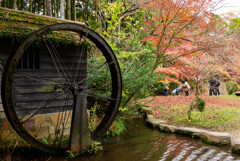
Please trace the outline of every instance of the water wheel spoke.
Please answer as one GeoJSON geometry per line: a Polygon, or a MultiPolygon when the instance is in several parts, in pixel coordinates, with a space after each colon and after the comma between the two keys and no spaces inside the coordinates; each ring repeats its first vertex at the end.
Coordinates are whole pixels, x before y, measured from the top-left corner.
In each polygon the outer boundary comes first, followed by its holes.
{"type": "Polygon", "coordinates": [[[70,72],[67,68],[63,61],[54,44],[51,40],[46,34],[45,37],[44,36],[43,41],[49,52],[50,57],[51,56],[53,63],[54,64],[56,69],[58,73],[60,78],[65,78],[68,83],[70,84],[70,79],[69,81],[68,77],[71,77],[71,73],[70,72]]]}
{"type": "Polygon", "coordinates": [[[19,75],[24,77],[25,78],[26,78],[36,81],[40,83],[45,83],[45,85],[50,85],[54,86],[58,88],[63,88],[60,86],[60,82],[59,81],[47,79],[38,77],[39,76],[34,76],[27,74],[19,72],[15,72],[16,75],[19,75]]]}
{"type": "Polygon", "coordinates": [[[60,106],[58,114],[57,123],[55,130],[54,140],[53,144],[54,146],[57,144],[55,144],[58,138],[61,138],[59,139],[59,143],[58,147],[60,148],[61,144],[61,140],[65,130],[65,128],[67,124],[71,111],[68,112],[67,120],[66,118],[67,112],[67,108],[66,108],[69,104],[69,100],[71,100],[72,105],[73,103],[74,102],[70,99],[70,94],[68,94],[65,96],[65,100],[63,104],[63,105],[60,106]],[[61,129],[61,125],[62,125],[62,129],[61,129]],[[63,111],[62,109],[63,107],[63,111]],[[60,128],[61,130],[60,132],[60,128]]]}
{"type": "Polygon", "coordinates": [[[72,64],[71,65],[70,71],[72,71],[74,68],[74,64],[77,62],[78,58],[77,60],[79,50],[81,45],[82,35],[82,33],[80,33],[80,37],[78,42],[78,46],[76,52],[74,53],[74,57],[75,57],[72,64]]]}
{"type": "Polygon", "coordinates": [[[102,99],[107,100],[117,101],[118,100],[110,97],[103,96],[100,96],[91,92],[88,92],[88,96],[102,99]]]}
{"type": "Polygon", "coordinates": [[[71,66],[71,70],[74,69],[75,69],[75,68],[73,68],[75,63],[77,64],[76,67],[76,68],[75,73],[73,73],[73,77],[72,82],[74,85],[78,76],[78,74],[81,74],[81,67],[83,66],[81,66],[83,58],[83,54],[85,47],[86,46],[81,43],[82,39],[82,34],[80,34],[80,38],[78,42],[77,49],[75,53],[75,58],[73,64],[71,66]],[[79,54],[80,46],[81,47],[80,56],[79,54]]]}
{"type": "Polygon", "coordinates": [[[64,134],[65,128],[67,125],[68,121],[70,117],[71,111],[70,111],[67,113],[69,114],[65,113],[65,117],[67,115],[67,118],[65,120],[67,121],[63,121],[63,127],[64,127],[62,131],[62,134],[60,138],[60,142],[58,146],[60,148],[61,147],[62,139],[62,138],[64,134]]]}
{"type": "MultiPolygon", "coordinates": [[[[52,94],[48,97],[42,101],[32,109],[36,109],[32,112],[34,113],[30,115],[27,119],[22,122],[21,123],[23,124],[32,118],[41,111],[44,107],[45,106],[50,102],[48,101],[51,101],[58,98],[59,97],[64,93],[66,93],[67,89],[65,91],[58,93],[60,92],[56,92],[52,94]]],[[[19,118],[20,122],[25,116],[21,116],[23,117],[19,118]]]]}
{"type": "MultiPolygon", "coordinates": [[[[80,81],[74,84],[77,85],[78,85],[82,83],[87,80],[90,80],[99,70],[100,69],[103,67],[105,67],[103,66],[107,64],[110,65],[114,63],[113,61],[109,63],[106,62],[97,67],[98,68],[92,69],[89,73],[88,71],[88,75],[87,78],[85,78],[80,81]]],[[[84,85],[88,84],[86,83],[88,82],[84,83],[84,85]]]]}

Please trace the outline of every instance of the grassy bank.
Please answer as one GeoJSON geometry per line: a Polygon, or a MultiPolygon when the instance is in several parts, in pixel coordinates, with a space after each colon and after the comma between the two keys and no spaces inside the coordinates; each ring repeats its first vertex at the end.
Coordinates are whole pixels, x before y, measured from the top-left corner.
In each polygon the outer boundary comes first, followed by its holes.
{"type": "Polygon", "coordinates": [[[192,119],[190,120],[188,119],[187,112],[189,110],[189,106],[194,96],[187,97],[183,96],[152,97],[145,100],[145,102],[149,107],[153,109],[153,114],[156,118],[164,120],[169,124],[173,125],[182,126],[194,127],[212,130],[214,131],[227,132],[240,136],[240,97],[233,95],[225,95],[219,97],[199,96],[206,101],[206,108],[202,113],[196,110],[192,112],[192,119]]]}

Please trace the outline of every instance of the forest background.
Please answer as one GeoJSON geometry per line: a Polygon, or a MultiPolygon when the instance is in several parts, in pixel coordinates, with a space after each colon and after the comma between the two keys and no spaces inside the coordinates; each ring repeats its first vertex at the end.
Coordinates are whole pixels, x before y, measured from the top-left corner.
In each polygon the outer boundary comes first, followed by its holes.
{"type": "MultiPolygon", "coordinates": [[[[240,43],[239,29],[240,21],[240,17],[233,13],[224,14],[220,16],[213,13],[217,6],[222,0],[131,0],[37,0],[1,0],[1,6],[13,9],[19,10],[60,18],[83,22],[90,28],[97,32],[105,38],[114,51],[119,61],[123,79],[123,95],[121,107],[120,106],[121,115],[118,119],[125,115],[137,110],[131,104],[136,100],[150,96],[162,95],[164,87],[161,82],[164,81],[169,82],[170,92],[179,85],[183,79],[187,79],[196,95],[207,93],[208,85],[208,80],[216,74],[222,79],[222,85],[225,82],[234,82],[235,85],[240,83],[239,79],[240,43]]],[[[235,87],[235,92],[239,89],[235,87]]]]}

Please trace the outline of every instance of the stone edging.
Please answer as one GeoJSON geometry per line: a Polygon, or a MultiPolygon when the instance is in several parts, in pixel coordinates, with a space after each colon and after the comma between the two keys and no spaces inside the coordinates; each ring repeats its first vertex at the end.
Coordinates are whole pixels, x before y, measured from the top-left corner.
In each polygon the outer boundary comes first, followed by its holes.
{"type": "Polygon", "coordinates": [[[146,114],[147,119],[145,120],[149,123],[155,128],[156,128],[160,131],[164,132],[180,134],[192,137],[193,138],[199,138],[203,141],[209,144],[213,145],[217,145],[222,146],[231,145],[231,151],[234,153],[240,154],[240,139],[235,137],[232,135],[228,133],[216,132],[205,130],[195,128],[185,127],[180,127],[169,125],[163,120],[159,119],[157,119],[152,115],[153,113],[151,109],[146,107],[141,107],[141,111],[146,114]]]}

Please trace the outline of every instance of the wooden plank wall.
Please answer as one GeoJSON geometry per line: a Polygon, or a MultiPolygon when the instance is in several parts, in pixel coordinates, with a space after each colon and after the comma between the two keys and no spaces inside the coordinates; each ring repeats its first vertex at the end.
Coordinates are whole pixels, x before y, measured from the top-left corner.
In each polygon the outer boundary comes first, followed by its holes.
{"type": "MultiPolygon", "coordinates": [[[[4,68],[7,61],[10,55],[15,51],[17,46],[18,46],[16,42],[15,43],[11,40],[6,38],[4,39],[0,39],[0,56],[1,66],[4,68]]],[[[5,116],[2,104],[1,93],[1,89],[0,92],[0,113],[1,117],[3,117],[4,119],[5,116]]],[[[1,81],[3,71],[1,67],[0,70],[0,79],[1,81]]],[[[0,84],[0,90],[1,88],[1,82],[0,84]]]]}
{"type": "MultiPolygon", "coordinates": [[[[14,90],[13,88],[14,96],[14,103],[16,111],[17,111],[18,115],[28,115],[32,113],[38,108],[39,108],[39,104],[53,94],[54,90],[55,91],[59,89],[54,89],[54,86],[38,81],[24,77],[22,74],[25,74],[38,77],[52,81],[51,84],[57,81],[62,82],[63,79],[61,79],[55,65],[54,64],[48,51],[44,45],[38,49],[40,58],[40,69],[20,70],[21,75],[15,75],[14,82],[14,90]]],[[[50,99],[44,106],[37,114],[51,113],[55,113],[61,110],[71,109],[73,104],[73,99],[72,95],[66,96],[68,95],[62,95],[57,98],[50,99]]],[[[58,50],[62,60],[66,65],[70,73],[75,73],[76,69],[80,62],[75,62],[72,66],[72,62],[76,61],[75,52],[76,47],[72,46],[65,46],[63,45],[58,48],[58,50]]],[[[15,48],[10,46],[5,43],[5,47],[0,41],[0,58],[4,67],[9,55],[13,52],[15,48]]],[[[82,79],[86,78],[87,74],[87,54],[83,47],[83,50],[80,49],[79,51],[83,51],[84,54],[81,58],[80,66],[81,72],[77,77],[77,81],[81,81],[82,79]]],[[[0,111],[2,116],[3,108],[2,110],[2,105],[0,102],[0,111]]],[[[81,83],[86,84],[86,80],[81,83]]]]}

